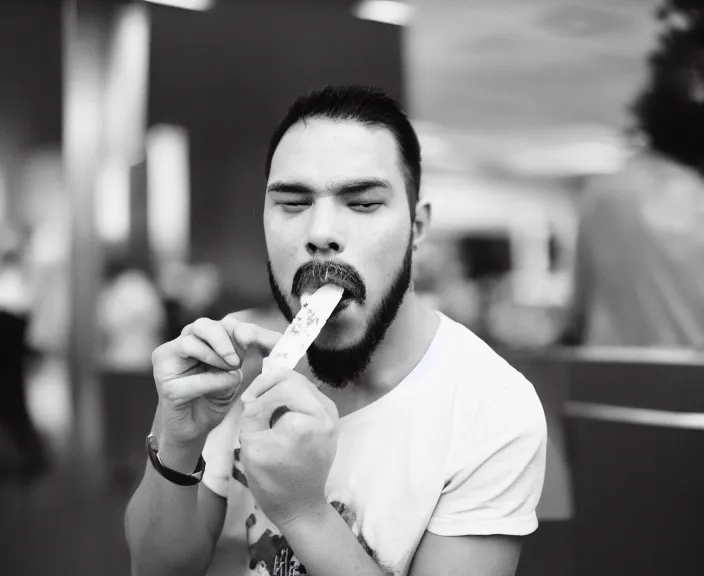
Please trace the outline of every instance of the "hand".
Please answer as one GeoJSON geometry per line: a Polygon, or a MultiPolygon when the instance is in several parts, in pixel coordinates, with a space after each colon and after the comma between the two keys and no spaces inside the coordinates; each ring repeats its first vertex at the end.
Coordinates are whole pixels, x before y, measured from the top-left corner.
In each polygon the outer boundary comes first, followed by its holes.
{"type": "Polygon", "coordinates": [[[203,441],[207,434],[221,422],[236,398],[242,379],[241,365],[247,350],[251,345],[267,354],[280,338],[281,334],[239,321],[232,314],[219,321],[202,318],[185,327],[179,337],[157,348],[152,355],[153,371],[158,394],[161,414],[161,434],[160,445],[167,443],[171,446],[188,447],[203,441]]]}
{"type": "Polygon", "coordinates": [[[336,453],[339,417],[335,404],[302,375],[291,370],[277,369],[261,375],[253,381],[243,398],[245,408],[241,418],[242,425],[240,459],[250,488],[258,505],[270,520],[281,530],[287,524],[303,516],[319,514],[327,505],[324,489],[336,453]],[[282,405],[290,409],[270,427],[272,416],[282,405]]]}

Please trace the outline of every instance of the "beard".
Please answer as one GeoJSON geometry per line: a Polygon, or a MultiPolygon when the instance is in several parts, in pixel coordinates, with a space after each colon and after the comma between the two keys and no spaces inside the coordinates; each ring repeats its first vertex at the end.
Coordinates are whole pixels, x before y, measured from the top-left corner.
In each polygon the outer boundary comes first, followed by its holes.
{"type": "MultiPolygon", "coordinates": [[[[412,241],[410,238],[408,246],[400,267],[379,304],[371,313],[368,325],[361,339],[347,347],[336,349],[325,349],[313,343],[307,353],[308,363],[315,377],[322,382],[338,389],[343,388],[350,382],[361,376],[370,363],[374,353],[383,340],[389,327],[393,322],[406,294],[412,287],[412,241]]],[[[269,259],[267,265],[269,281],[273,296],[280,310],[290,323],[294,315],[273,272],[269,259]]],[[[357,278],[362,281],[358,274],[351,266],[336,264],[332,265],[350,269],[346,272],[353,278],[357,278]]],[[[360,292],[366,293],[362,283],[360,292]]]]}

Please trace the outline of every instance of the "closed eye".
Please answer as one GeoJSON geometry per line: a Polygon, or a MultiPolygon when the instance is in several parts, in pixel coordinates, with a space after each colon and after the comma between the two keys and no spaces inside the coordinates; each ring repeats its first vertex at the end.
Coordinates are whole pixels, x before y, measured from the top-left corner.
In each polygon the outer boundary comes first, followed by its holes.
{"type": "Polygon", "coordinates": [[[364,203],[358,202],[356,203],[349,203],[348,206],[354,210],[360,212],[372,212],[378,209],[383,203],[375,202],[364,203]]]}
{"type": "Polygon", "coordinates": [[[300,212],[306,209],[311,204],[307,202],[282,202],[280,204],[285,212],[293,213],[300,212]]]}

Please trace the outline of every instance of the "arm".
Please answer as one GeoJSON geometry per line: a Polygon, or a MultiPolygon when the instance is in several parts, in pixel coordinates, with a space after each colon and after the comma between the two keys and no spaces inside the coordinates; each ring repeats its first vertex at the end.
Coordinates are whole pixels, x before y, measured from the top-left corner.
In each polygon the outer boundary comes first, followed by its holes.
{"type": "Polygon", "coordinates": [[[455,537],[439,536],[426,531],[416,552],[409,576],[436,576],[462,574],[464,576],[514,576],[517,567],[521,549],[520,538],[500,535],[486,536],[459,536],[455,537]]]}
{"type": "Polygon", "coordinates": [[[306,568],[307,573],[313,576],[326,576],[334,574],[336,576],[387,576],[378,564],[367,553],[358,541],[342,517],[328,503],[322,502],[317,510],[279,527],[298,559],[306,568]]]}
{"type": "Polygon", "coordinates": [[[336,451],[339,416],[335,404],[302,375],[290,370],[275,368],[264,373],[253,382],[243,400],[240,462],[246,470],[248,483],[259,509],[275,524],[307,573],[316,576],[386,576],[357,540],[347,523],[326,499],[325,486],[336,451]],[[281,405],[290,409],[270,426],[272,417],[281,405]]]}
{"type": "Polygon", "coordinates": [[[134,576],[192,576],[205,573],[211,562],[216,543],[222,531],[226,510],[226,492],[219,489],[229,469],[227,459],[233,457],[228,442],[232,437],[236,420],[236,400],[248,383],[242,373],[253,374],[249,364],[256,363],[256,357],[249,353],[243,365],[240,360],[249,346],[261,351],[271,349],[281,335],[250,324],[242,323],[231,315],[219,322],[203,319],[187,327],[179,338],[158,348],[153,354],[154,372],[160,402],[152,431],[159,439],[159,456],[165,466],[183,473],[192,473],[207,442],[205,479],[211,481],[212,490],[203,483],[187,487],[174,484],[163,478],[148,461],[144,477],[126,509],[125,530],[132,561],[132,571],[134,576]]]}
{"type": "MultiPolygon", "coordinates": [[[[186,575],[203,574],[210,564],[216,541],[222,529],[227,501],[214,493],[202,483],[189,487],[178,486],[166,480],[153,469],[151,463],[147,462],[145,474],[138,488],[128,504],[125,517],[125,530],[132,561],[132,576],[161,575],[186,575]]],[[[199,446],[194,446],[192,450],[180,450],[160,445],[160,456],[165,465],[178,471],[189,472],[195,468],[200,452],[199,446]]],[[[159,414],[158,408],[153,431],[158,437],[160,433],[159,414]]]]}

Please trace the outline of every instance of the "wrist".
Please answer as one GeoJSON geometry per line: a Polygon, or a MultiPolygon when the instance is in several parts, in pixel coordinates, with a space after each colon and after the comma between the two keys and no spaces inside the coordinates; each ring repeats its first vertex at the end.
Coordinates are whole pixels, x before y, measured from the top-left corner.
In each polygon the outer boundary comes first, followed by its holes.
{"type": "Polygon", "coordinates": [[[162,465],[170,469],[183,474],[191,474],[195,469],[202,454],[205,440],[187,444],[176,443],[170,440],[162,434],[158,439],[158,443],[159,447],[157,455],[162,465]]]}
{"type": "Polygon", "coordinates": [[[305,511],[284,521],[279,522],[277,526],[285,537],[288,531],[296,532],[301,532],[305,533],[309,530],[323,525],[331,513],[335,512],[331,505],[327,502],[325,498],[321,497],[313,502],[305,511]]]}

